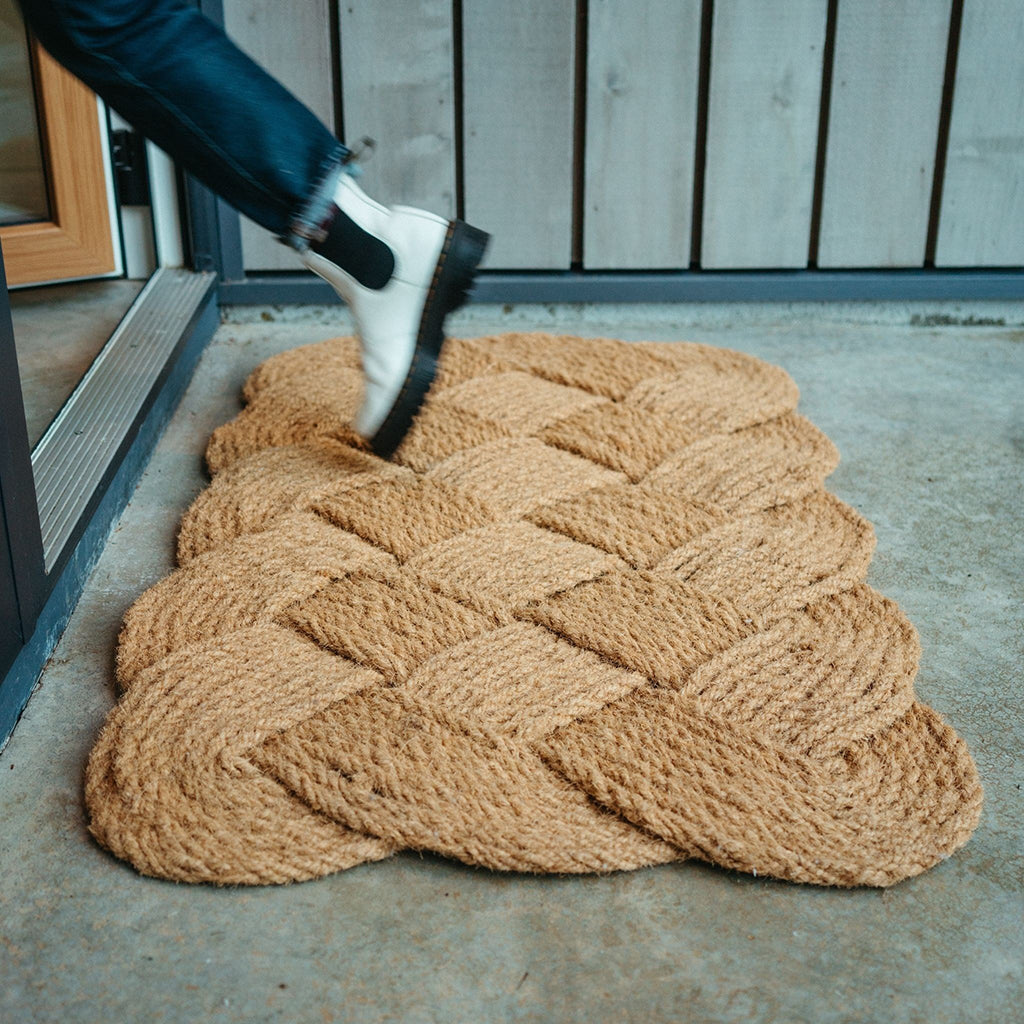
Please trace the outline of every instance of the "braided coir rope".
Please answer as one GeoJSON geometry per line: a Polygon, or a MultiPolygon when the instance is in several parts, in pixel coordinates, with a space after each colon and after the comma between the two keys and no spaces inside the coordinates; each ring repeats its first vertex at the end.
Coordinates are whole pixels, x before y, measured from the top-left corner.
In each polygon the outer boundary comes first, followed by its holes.
{"type": "Polygon", "coordinates": [[[412,846],[496,869],[562,872],[607,871],[697,857],[736,869],[826,885],[889,884],[928,868],[967,840],[979,819],[981,792],[972,759],[952,729],[913,696],[918,639],[899,608],[864,583],[875,539],[868,523],[822,487],[838,458],[832,443],[795,411],[797,390],[785,372],[742,354],[691,344],[660,345],[518,334],[450,343],[429,402],[392,464],[362,450],[349,425],[360,394],[358,350],[350,338],[284,352],[260,366],[246,382],[244,412],[213,434],[206,455],[214,480],[183,517],[176,572],[141,596],[126,616],[118,650],[118,681],[124,691],[92,752],[86,776],[90,828],[100,842],[147,874],[194,881],[261,883],[316,877],[412,846]]]}

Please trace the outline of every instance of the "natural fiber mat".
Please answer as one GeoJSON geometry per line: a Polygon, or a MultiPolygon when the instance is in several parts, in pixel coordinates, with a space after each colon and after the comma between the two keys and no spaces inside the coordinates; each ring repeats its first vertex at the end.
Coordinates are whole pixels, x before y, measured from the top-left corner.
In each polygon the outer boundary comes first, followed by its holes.
{"type": "Polygon", "coordinates": [[[696,858],[743,871],[824,885],[888,885],[926,869],[967,841],[979,818],[982,794],[972,758],[952,728],[913,695],[919,640],[899,608],[864,582],[875,540],[869,523],[822,487],[838,458],[833,444],[796,410],[797,388],[784,371],[743,354],[692,344],[640,344],[526,334],[450,342],[431,399],[391,464],[363,451],[348,427],[362,388],[355,342],[344,338],[285,352],[257,367],[245,386],[246,409],[212,436],[206,455],[214,481],[185,514],[175,573],[143,594],[126,615],[116,660],[121,695],[88,761],[86,794],[92,834],[143,873],[189,881],[268,883],[316,877],[412,847],[498,870],[593,873],[696,858]]]}

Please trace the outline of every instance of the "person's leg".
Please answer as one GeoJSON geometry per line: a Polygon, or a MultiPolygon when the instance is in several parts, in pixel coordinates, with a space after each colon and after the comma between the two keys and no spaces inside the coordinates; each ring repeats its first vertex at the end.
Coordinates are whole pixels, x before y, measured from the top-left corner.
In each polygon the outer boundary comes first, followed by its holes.
{"type": "Polygon", "coordinates": [[[29,26],[49,52],[124,117],[199,179],[247,216],[299,248],[305,238],[316,237],[327,212],[346,149],[307,108],[228,39],[220,29],[183,0],[20,0],[29,26]]]}
{"type": "Polygon", "coordinates": [[[183,0],[20,0],[28,24],[51,54],[189,171],[242,212],[298,249],[307,266],[334,286],[352,309],[361,341],[367,389],[354,426],[381,455],[390,455],[407,431],[434,377],[447,313],[464,302],[489,236],[467,225],[408,208],[387,209],[368,198],[345,171],[346,149],[303,104],[240,50],[218,28],[183,0]]]}

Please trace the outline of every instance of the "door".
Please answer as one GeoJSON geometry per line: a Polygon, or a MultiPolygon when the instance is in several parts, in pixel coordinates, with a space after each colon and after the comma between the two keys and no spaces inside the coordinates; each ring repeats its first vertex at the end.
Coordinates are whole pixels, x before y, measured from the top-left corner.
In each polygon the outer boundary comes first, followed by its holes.
{"type": "Polygon", "coordinates": [[[0,239],[4,251],[8,286],[105,276],[119,272],[121,263],[115,236],[104,113],[95,95],[56,63],[27,33],[13,0],[0,0],[0,171],[0,239]]]}

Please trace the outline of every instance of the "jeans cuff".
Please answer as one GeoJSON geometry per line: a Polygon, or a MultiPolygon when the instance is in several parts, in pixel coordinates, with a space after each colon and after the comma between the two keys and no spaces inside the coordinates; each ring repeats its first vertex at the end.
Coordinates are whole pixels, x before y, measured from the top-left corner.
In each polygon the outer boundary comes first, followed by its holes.
{"type": "Polygon", "coordinates": [[[347,171],[346,159],[350,151],[340,145],[324,162],[316,183],[310,194],[299,209],[289,221],[287,234],[280,240],[300,252],[308,250],[310,245],[324,241],[336,211],[334,197],[341,174],[347,171]]]}

